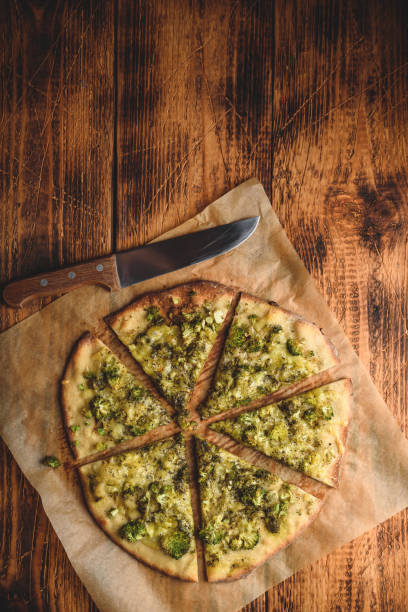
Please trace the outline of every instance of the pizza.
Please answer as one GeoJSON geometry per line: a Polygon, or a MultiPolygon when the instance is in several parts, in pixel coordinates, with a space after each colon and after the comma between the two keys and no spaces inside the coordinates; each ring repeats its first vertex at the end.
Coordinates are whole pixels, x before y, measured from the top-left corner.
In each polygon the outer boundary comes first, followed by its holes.
{"type": "MultiPolygon", "coordinates": [[[[209,582],[238,579],[248,573],[294,539],[317,516],[323,501],[308,492],[308,477],[318,480],[321,494],[338,483],[340,461],[344,453],[351,406],[351,383],[347,380],[334,381],[331,367],[339,363],[332,345],[319,328],[277,305],[213,282],[198,281],[142,296],[106,320],[130,354],[119,359],[103,342],[89,332],[81,337],[69,358],[62,381],[61,392],[63,417],[88,508],[99,525],[115,543],[144,563],[171,576],[190,581],[198,581],[197,540],[204,546],[206,575],[209,582]],[[238,456],[246,445],[302,473],[302,489],[268,470],[260,468],[238,456]],[[190,421],[189,401],[205,364],[214,372],[208,395],[200,409],[202,422],[190,421]],[[221,435],[216,445],[208,440],[212,429],[243,444],[232,454],[224,449],[221,435]],[[294,383],[324,372],[324,377],[310,378],[308,391],[300,393],[294,383]],[[150,379],[155,392],[136,374],[136,360],[150,379]],[[172,421],[165,399],[174,407],[178,426],[164,427],[172,421]],[[285,399],[271,403],[270,394],[285,388],[285,399]],[[116,446],[126,439],[126,450],[116,446]],[[257,408],[246,405],[258,399],[257,408]]],[[[61,462],[56,457],[47,457],[43,464],[57,469],[61,462]]]]}
{"type": "Polygon", "coordinates": [[[132,555],[152,567],[176,577],[191,581],[198,581],[197,561],[189,483],[189,472],[186,460],[186,451],[184,438],[180,434],[124,454],[119,454],[108,459],[83,466],[79,470],[85,498],[90,512],[109,537],[132,555]]]}
{"type": "Polygon", "coordinates": [[[140,380],[130,372],[126,368],[104,343],[87,332],[78,342],[67,365],[61,385],[61,395],[63,416],[70,443],[76,458],[84,457],[90,454],[110,448],[121,442],[146,433],[155,428],[170,423],[171,419],[164,406],[140,380]]]}
{"type": "Polygon", "coordinates": [[[235,579],[247,574],[290,541],[313,520],[320,508],[320,502],[317,498],[286,482],[266,470],[258,468],[205,440],[196,438],[198,461],[198,477],[200,494],[201,526],[199,537],[205,542],[205,560],[207,577],[210,582],[235,579]]]}
{"type": "Polygon", "coordinates": [[[238,303],[216,374],[213,388],[202,410],[202,416],[207,417],[217,414],[238,405],[245,405],[257,399],[333,366],[339,362],[330,343],[317,326],[278,306],[247,294],[242,294],[238,303]]]}
{"type": "Polygon", "coordinates": [[[339,463],[345,449],[345,442],[351,407],[351,381],[344,379],[254,410],[241,413],[238,417],[222,420],[210,425],[210,428],[220,433],[226,434],[234,439],[263,453],[268,456],[329,485],[335,486],[338,482],[339,463]]]}
{"type": "Polygon", "coordinates": [[[187,405],[200,373],[207,359],[235,296],[236,291],[216,283],[198,281],[179,286],[173,289],[146,295],[132,303],[118,313],[108,318],[108,322],[121,341],[126,345],[134,358],[151,378],[159,391],[177,411],[179,424],[184,425],[188,416],[187,405]]]}

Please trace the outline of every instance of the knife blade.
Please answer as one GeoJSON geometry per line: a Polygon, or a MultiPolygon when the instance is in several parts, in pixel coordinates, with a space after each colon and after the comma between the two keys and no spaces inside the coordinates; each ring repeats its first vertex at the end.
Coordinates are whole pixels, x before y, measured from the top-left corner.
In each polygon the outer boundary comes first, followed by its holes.
{"type": "Polygon", "coordinates": [[[3,299],[10,307],[17,307],[34,298],[60,294],[88,284],[97,284],[111,290],[118,290],[151,278],[155,277],[199,263],[230,251],[241,244],[250,237],[257,227],[260,217],[256,216],[150,244],[132,250],[121,252],[84,263],[10,283],[3,289],[3,299]]]}

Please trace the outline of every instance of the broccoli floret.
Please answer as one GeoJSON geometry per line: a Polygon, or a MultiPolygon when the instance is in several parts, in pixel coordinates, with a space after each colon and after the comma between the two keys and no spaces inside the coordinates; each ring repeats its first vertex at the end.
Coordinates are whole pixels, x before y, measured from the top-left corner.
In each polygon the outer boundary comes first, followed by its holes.
{"type": "Polygon", "coordinates": [[[111,388],[116,389],[120,381],[120,367],[115,362],[111,361],[110,363],[106,363],[102,371],[106,381],[107,381],[111,388]]]}
{"type": "Polygon", "coordinates": [[[275,425],[269,432],[269,437],[273,440],[278,441],[283,441],[287,439],[288,437],[288,430],[284,423],[283,422],[279,422],[275,424],[275,425]]]}
{"type": "Polygon", "coordinates": [[[243,414],[239,415],[237,421],[241,424],[245,426],[252,426],[254,422],[255,415],[252,413],[241,413],[243,414]]]}
{"type": "Polygon", "coordinates": [[[260,341],[259,340],[254,338],[250,338],[247,342],[246,344],[246,348],[247,352],[251,353],[254,352],[258,352],[262,349],[262,345],[260,341]]]}
{"type": "Polygon", "coordinates": [[[164,319],[160,313],[159,308],[153,306],[145,309],[146,313],[146,317],[149,322],[151,322],[156,325],[160,324],[164,322],[164,319]]]}
{"type": "Polygon", "coordinates": [[[257,485],[246,485],[238,488],[238,496],[240,500],[243,504],[249,504],[253,505],[257,507],[262,505],[263,500],[266,493],[265,489],[257,485]]]}
{"type": "Polygon", "coordinates": [[[134,437],[137,437],[146,433],[147,433],[148,429],[145,427],[141,427],[133,426],[128,429],[130,435],[134,437]]]}
{"type": "Polygon", "coordinates": [[[183,322],[181,326],[181,331],[183,340],[186,345],[191,345],[191,343],[193,343],[196,338],[196,333],[193,328],[191,324],[187,322],[183,322]]]}
{"type": "Polygon", "coordinates": [[[207,544],[214,545],[220,542],[225,536],[225,532],[220,528],[211,523],[209,523],[206,527],[201,529],[199,532],[199,537],[207,544]]]}
{"type": "Polygon", "coordinates": [[[100,395],[95,395],[91,400],[89,404],[92,413],[97,421],[101,421],[110,418],[111,414],[111,405],[109,401],[105,398],[100,395]]]}
{"type": "Polygon", "coordinates": [[[99,390],[103,389],[106,385],[106,380],[104,374],[105,373],[101,370],[96,373],[88,371],[83,372],[83,377],[87,380],[87,384],[89,388],[95,390],[99,390]]]}
{"type": "Polygon", "coordinates": [[[302,418],[307,422],[309,426],[314,427],[317,425],[318,421],[318,415],[315,409],[316,408],[310,408],[303,413],[302,418]]]}
{"type": "Polygon", "coordinates": [[[163,549],[167,554],[176,559],[180,559],[183,555],[187,553],[190,547],[190,543],[191,539],[189,535],[183,531],[177,530],[166,535],[161,537],[160,543],[163,549]]]}
{"type": "Polygon", "coordinates": [[[128,395],[128,399],[131,401],[137,401],[141,399],[145,396],[146,392],[146,390],[141,387],[137,386],[136,386],[129,390],[128,395]]]}
{"type": "Polygon", "coordinates": [[[259,531],[249,531],[249,532],[232,537],[228,542],[229,548],[234,551],[243,550],[249,550],[254,548],[258,544],[259,540],[259,531]]]}
{"type": "Polygon", "coordinates": [[[126,497],[141,493],[141,489],[136,485],[127,485],[126,487],[122,489],[122,496],[126,498],[126,497]]]}
{"type": "Polygon", "coordinates": [[[296,356],[301,355],[302,351],[300,345],[293,339],[289,338],[286,343],[286,346],[288,351],[291,355],[296,356]]]}
{"type": "Polygon", "coordinates": [[[42,461],[43,464],[54,469],[55,469],[61,466],[61,462],[57,457],[53,456],[46,456],[42,461]]]}
{"type": "Polygon", "coordinates": [[[267,530],[272,533],[278,533],[280,529],[280,523],[279,519],[272,514],[268,513],[264,520],[267,530]]]}
{"type": "Polygon", "coordinates": [[[281,498],[281,501],[270,508],[270,511],[273,516],[278,519],[286,515],[289,507],[289,500],[282,500],[281,498]]]}
{"type": "Polygon", "coordinates": [[[246,337],[246,331],[244,327],[237,326],[233,326],[230,331],[228,339],[228,347],[235,348],[241,346],[245,343],[246,337]]]}
{"type": "Polygon", "coordinates": [[[135,542],[141,539],[146,536],[146,529],[143,523],[137,520],[133,520],[121,526],[119,533],[121,538],[125,539],[130,542],[135,542]]]}

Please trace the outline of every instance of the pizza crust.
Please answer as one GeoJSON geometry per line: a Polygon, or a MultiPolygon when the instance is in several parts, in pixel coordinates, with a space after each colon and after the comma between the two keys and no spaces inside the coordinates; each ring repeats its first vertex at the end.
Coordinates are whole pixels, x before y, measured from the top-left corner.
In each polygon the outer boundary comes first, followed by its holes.
{"type": "Polygon", "coordinates": [[[333,384],[341,384],[344,390],[339,392],[337,400],[337,410],[342,413],[345,424],[341,429],[339,437],[343,448],[343,452],[339,454],[339,455],[333,463],[330,470],[328,472],[328,481],[327,483],[336,488],[339,486],[341,464],[347,448],[346,444],[352,409],[352,383],[351,379],[343,379],[333,384]]]}
{"type": "Polygon", "coordinates": [[[180,559],[176,560],[166,554],[158,548],[153,548],[140,541],[133,543],[128,542],[120,537],[117,532],[111,529],[106,517],[106,512],[111,504],[97,505],[92,498],[89,489],[86,476],[89,469],[89,465],[78,468],[78,473],[82,489],[86,504],[90,513],[96,522],[111,540],[135,558],[152,568],[160,571],[170,576],[184,580],[194,582],[198,582],[198,571],[196,551],[188,552],[180,559]]]}
{"type": "Polygon", "coordinates": [[[281,313],[284,320],[292,322],[294,331],[307,340],[310,344],[314,344],[322,360],[322,367],[320,371],[324,370],[339,364],[339,361],[336,349],[330,340],[316,324],[308,321],[299,315],[282,307],[277,303],[273,301],[268,302],[250,294],[242,293],[240,299],[240,303],[244,300],[249,303],[256,304],[262,304],[264,307],[264,314],[268,319],[273,317],[275,313],[281,313]]]}
{"type": "Polygon", "coordinates": [[[237,292],[233,289],[217,283],[206,281],[196,281],[170,289],[142,296],[117,313],[107,317],[107,321],[120,340],[150,378],[160,394],[176,409],[182,421],[187,417],[187,407],[200,374],[203,370],[224,323],[237,292]],[[183,325],[189,323],[185,321],[187,314],[197,312],[203,316],[201,328],[196,325],[191,328],[191,334],[195,339],[191,344],[185,344],[183,325]],[[176,348],[181,362],[175,362],[165,354],[159,352],[169,346],[176,348]],[[150,309],[158,309],[157,315],[165,319],[156,326],[150,324],[151,312],[145,313],[150,309]],[[194,357],[189,356],[188,349],[196,343],[194,357]],[[203,315],[203,306],[206,302],[209,308],[208,315],[203,315]]]}
{"type": "Polygon", "coordinates": [[[207,281],[194,281],[173,288],[147,294],[144,295],[105,319],[121,340],[126,337],[126,334],[141,331],[145,326],[145,315],[144,310],[152,306],[158,307],[161,313],[165,315],[176,308],[189,310],[190,308],[199,307],[207,300],[214,303],[229,301],[237,294],[237,290],[218,283],[207,281]]]}
{"type": "MultiPolygon", "coordinates": [[[[125,345],[129,344],[128,339],[146,328],[146,308],[153,306],[159,308],[161,314],[166,315],[171,311],[182,309],[189,310],[200,306],[206,301],[222,304],[231,303],[238,294],[237,290],[214,282],[204,281],[195,281],[161,291],[144,295],[105,319],[125,345]]],[[[111,519],[107,520],[109,501],[96,503],[90,491],[86,475],[93,463],[78,468],[78,474],[87,508],[96,522],[114,542],[134,557],[147,565],[168,575],[193,582],[198,582],[197,555],[195,549],[187,553],[179,560],[175,560],[157,547],[147,545],[143,540],[133,543],[119,537],[119,526],[111,519]]],[[[260,541],[253,550],[229,551],[224,557],[223,562],[214,567],[207,568],[208,582],[229,581],[236,580],[250,573],[278,551],[286,546],[314,520],[321,509],[322,501],[315,498],[315,504],[309,515],[294,516],[290,527],[277,534],[271,534],[263,525],[260,531],[260,541]],[[245,566],[231,568],[235,561],[245,556],[245,566]]],[[[78,341],[67,363],[61,385],[61,400],[63,421],[73,454],[76,459],[92,453],[86,446],[79,450],[73,443],[75,438],[70,426],[78,408],[84,401],[77,386],[82,382],[82,375],[93,354],[106,346],[87,331],[78,341]]],[[[246,293],[241,293],[238,305],[244,301],[254,305],[267,318],[277,315],[288,321],[306,342],[314,343],[322,361],[322,371],[338,364],[339,360],[334,346],[318,327],[275,303],[266,301],[246,293]]],[[[341,444],[345,447],[351,410],[351,380],[341,380],[344,387],[340,402],[346,423],[341,432],[341,444]]],[[[338,485],[342,453],[331,466],[330,475],[334,486],[338,485]]]]}
{"type": "Polygon", "coordinates": [[[103,343],[93,336],[89,332],[85,332],[80,338],[74,348],[68,360],[61,383],[61,397],[62,415],[65,429],[73,455],[77,459],[93,452],[90,448],[81,448],[80,450],[74,445],[75,437],[70,427],[74,418],[83,405],[83,397],[78,387],[83,379],[82,374],[87,368],[93,354],[97,352],[104,347],[103,343]]]}
{"type": "Polygon", "coordinates": [[[291,532],[281,536],[270,534],[263,526],[260,530],[260,540],[256,547],[249,551],[232,551],[226,556],[224,556],[223,562],[218,564],[216,568],[207,568],[207,578],[209,582],[224,582],[237,580],[249,574],[279,551],[287,546],[314,521],[321,509],[323,502],[319,500],[316,504],[314,512],[300,520],[298,522],[291,532]],[[229,569],[236,559],[241,559],[246,558],[245,566],[234,569],[229,569]]]}
{"type": "MultiPolygon", "coordinates": [[[[82,458],[97,452],[96,445],[102,442],[108,450],[119,443],[109,436],[100,436],[95,429],[96,422],[93,415],[85,418],[81,411],[97,393],[89,388],[79,389],[84,386],[83,372],[92,371],[94,365],[93,356],[103,350],[114,357],[117,362],[122,363],[102,341],[87,331],[79,340],[75,346],[67,363],[63,378],[61,382],[61,401],[63,420],[68,439],[75,459],[82,458]],[[74,433],[70,427],[77,426],[79,430],[74,433]],[[89,423],[88,427],[83,425],[85,421],[89,423]]],[[[151,403],[146,405],[144,412],[148,415],[149,408],[157,411],[157,420],[161,422],[156,426],[168,424],[171,420],[164,405],[161,406],[162,414],[160,412],[160,403],[158,399],[150,397],[147,401],[151,403]]],[[[146,388],[144,384],[135,376],[127,370],[127,375],[138,386],[146,388]]],[[[132,436],[125,435],[123,440],[132,439],[132,436]]],[[[150,431],[156,428],[154,425],[150,431]]]]}

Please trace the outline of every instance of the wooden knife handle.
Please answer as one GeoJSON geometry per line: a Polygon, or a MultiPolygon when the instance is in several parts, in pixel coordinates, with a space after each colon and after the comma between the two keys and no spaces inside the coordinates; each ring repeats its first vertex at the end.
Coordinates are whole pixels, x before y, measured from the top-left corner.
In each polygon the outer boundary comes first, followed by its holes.
{"type": "Polygon", "coordinates": [[[84,285],[93,284],[101,285],[111,290],[118,290],[120,286],[116,265],[115,256],[112,255],[107,257],[101,258],[85,263],[38,275],[25,279],[13,282],[7,285],[3,291],[3,299],[10,306],[15,308],[23,305],[23,303],[31,299],[64,293],[84,285]]]}

